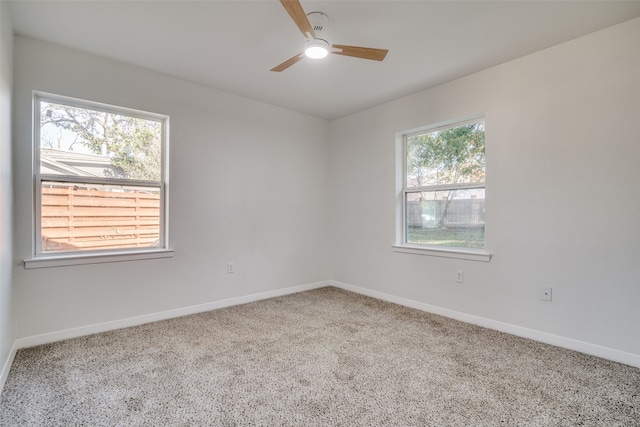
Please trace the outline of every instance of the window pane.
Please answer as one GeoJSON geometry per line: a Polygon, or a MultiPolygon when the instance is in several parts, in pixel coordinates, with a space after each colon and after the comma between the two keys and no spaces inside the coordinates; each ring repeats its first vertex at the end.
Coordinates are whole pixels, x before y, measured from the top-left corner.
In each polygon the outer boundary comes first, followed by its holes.
{"type": "Polygon", "coordinates": [[[407,166],[406,187],[411,188],[436,185],[471,183],[483,183],[485,179],[485,144],[484,121],[464,125],[406,137],[406,160],[407,166]]]}
{"type": "Polygon", "coordinates": [[[485,202],[485,191],[483,187],[479,189],[414,192],[407,193],[405,203],[406,227],[406,243],[443,246],[450,247],[484,248],[485,202]]]}
{"type": "Polygon", "coordinates": [[[41,251],[45,253],[67,251],[158,247],[160,242],[160,187],[133,187],[52,182],[42,182],[41,191],[41,251]]]}
{"type": "Polygon", "coordinates": [[[47,174],[160,181],[162,164],[161,150],[162,138],[162,122],[137,118],[124,115],[48,102],[40,101],[40,174],[47,174]]]}

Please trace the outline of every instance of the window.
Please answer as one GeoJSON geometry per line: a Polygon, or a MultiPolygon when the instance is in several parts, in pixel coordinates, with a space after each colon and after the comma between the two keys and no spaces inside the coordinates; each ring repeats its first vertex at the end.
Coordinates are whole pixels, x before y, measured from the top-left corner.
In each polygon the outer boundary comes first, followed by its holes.
{"type": "Polygon", "coordinates": [[[482,252],[485,247],[485,125],[482,117],[452,124],[430,127],[402,135],[402,206],[398,211],[401,215],[401,246],[430,249],[455,251],[482,252]]]}
{"type": "Polygon", "coordinates": [[[167,139],[168,117],[157,114],[149,113],[48,94],[36,94],[34,100],[34,157],[35,219],[34,257],[43,259],[161,252],[167,250],[167,197],[166,193],[167,171],[167,139]]]}

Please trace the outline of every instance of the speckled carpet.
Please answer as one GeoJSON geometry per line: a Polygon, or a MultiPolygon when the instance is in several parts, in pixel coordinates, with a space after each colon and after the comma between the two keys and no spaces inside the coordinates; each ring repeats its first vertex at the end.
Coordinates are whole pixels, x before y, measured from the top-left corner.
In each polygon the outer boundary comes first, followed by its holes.
{"type": "Polygon", "coordinates": [[[640,426],[640,369],[535,342],[328,287],[306,292],[22,350],[18,351],[0,400],[0,426],[230,426],[381,426],[640,426]]]}

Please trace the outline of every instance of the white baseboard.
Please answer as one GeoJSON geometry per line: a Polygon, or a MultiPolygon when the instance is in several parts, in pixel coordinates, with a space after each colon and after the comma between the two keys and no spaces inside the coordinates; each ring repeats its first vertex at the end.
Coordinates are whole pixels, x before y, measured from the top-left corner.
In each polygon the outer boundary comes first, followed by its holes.
{"type": "Polygon", "coordinates": [[[4,387],[5,383],[8,377],[9,372],[18,349],[17,345],[17,341],[14,342],[7,358],[0,372],[0,395],[4,387]]]}
{"type": "Polygon", "coordinates": [[[640,355],[635,354],[552,334],[522,327],[461,312],[456,311],[373,290],[335,281],[330,281],[331,285],[338,288],[416,309],[449,318],[522,337],[591,355],[640,368],[640,355]]]}
{"type": "MultiPolygon", "coordinates": [[[[15,350],[59,341],[72,338],[134,326],[198,313],[257,301],[324,287],[330,286],[330,281],[323,281],[309,284],[280,289],[217,301],[139,316],[74,328],[43,334],[21,338],[15,340],[13,355],[15,355],[15,350]]],[[[12,357],[7,363],[11,366],[12,357]]]]}

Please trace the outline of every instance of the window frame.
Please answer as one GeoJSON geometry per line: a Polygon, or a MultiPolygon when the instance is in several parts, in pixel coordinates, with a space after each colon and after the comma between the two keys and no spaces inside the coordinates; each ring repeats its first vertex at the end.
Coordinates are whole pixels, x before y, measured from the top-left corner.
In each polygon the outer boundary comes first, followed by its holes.
{"type": "Polygon", "coordinates": [[[392,248],[393,252],[477,261],[489,262],[493,256],[487,249],[486,234],[484,248],[452,247],[414,243],[407,242],[407,215],[406,206],[407,194],[423,191],[440,191],[470,189],[485,189],[485,213],[486,211],[486,174],[483,183],[469,183],[447,184],[413,187],[408,187],[407,182],[407,141],[409,137],[462,126],[473,123],[484,122],[486,127],[486,120],[483,114],[480,114],[438,123],[398,133],[396,137],[396,236],[396,240],[392,248]]]}
{"type": "Polygon", "coordinates": [[[34,268],[135,260],[172,257],[174,251],[169,248],[168,193],[169,169],[169,115],[154,113],[92,101],[38,91],[33,91],[32,103],[33,109],[32,113],[33,127],[32,142],[33,152],[32,173],[33,185],[32,258],[24,260],[25,268],[34,268]],[[161,123],[161,175],[159,181],[136,180],[120,178],[82,177],[73,175],[51,174],[41,174],[41,102],[48,102],[83,109],[87,109],[157,122],[161,123]],[[77,183],[114,186],[157,188],[159,193],[159,243],[157,247],[95,249],[91,250],[78,250],[43,252],[41,243],[42,235],[42,182],[77,183]]]}

